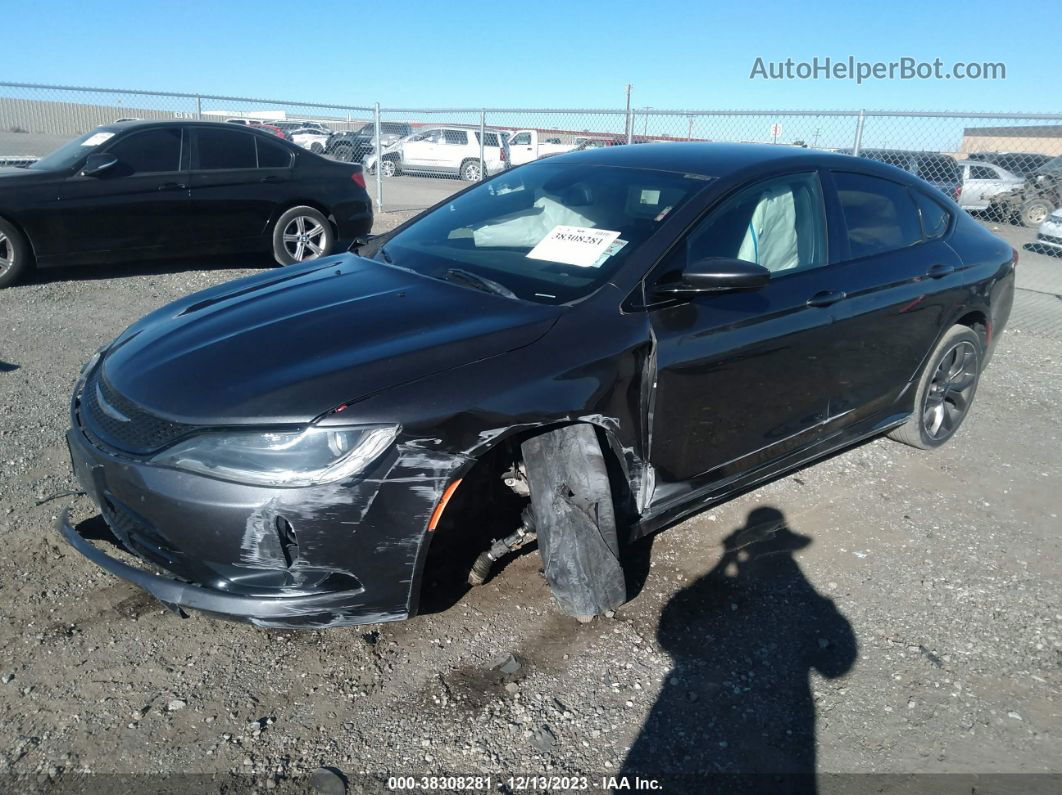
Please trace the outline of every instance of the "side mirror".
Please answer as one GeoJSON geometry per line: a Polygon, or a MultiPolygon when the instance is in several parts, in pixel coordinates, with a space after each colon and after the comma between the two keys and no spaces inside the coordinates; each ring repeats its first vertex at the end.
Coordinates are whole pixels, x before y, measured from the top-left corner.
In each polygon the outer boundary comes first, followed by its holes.
{"type": "Polygon", "coordinates": [[[88,156],[84,166],[80,172],[80,176],[87,176],[91,177],[98,176],[117,165],[118,160],[114,155],[107,153],[93,153],[88,156]]]}
{"type": "Polygon", "coordinates": [[[367,245],[380,235],[373,235],[369,234],[356,237],[352,242],[348,250],[353,253],[357,253],[361,248],[367,245]]]}
{"type": "Polygon", "coordinates": [[[697,295],[759,289],[770,281],[770,271],[760,265],[737,259],[721,257],[712,257],[695,261],[686,266],[678,278],[657,283],[654,287],[655,294],[665,297],[685,297],[697,295]]]}

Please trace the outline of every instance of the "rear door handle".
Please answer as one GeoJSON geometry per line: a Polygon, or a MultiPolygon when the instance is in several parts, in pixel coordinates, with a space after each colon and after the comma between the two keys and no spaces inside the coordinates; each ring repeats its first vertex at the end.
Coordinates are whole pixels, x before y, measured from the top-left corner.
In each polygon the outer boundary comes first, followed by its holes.
{"type": "Polygon", "coordinates": [[[846,293],[842,291],[822,291],[817,293],[807,300],[807,306],[812,307],[827,307],[842,300],[846,297],[846,293]]]}
{"type": "Polygon", "coordinates": [[[260,179],[260,183],[279,183],[285,180],[278,176],[267,176],[260,179]]]}
{"type": "Polygon", "coordinates": [[[182,190],[187,188],[187,185],[183,183],[169,182],[171,183],[165,183],[158,186],[158,191],[177,190],[182,190]]]}
{"type": "Polygon", "coordinates": [[[948,275],[954,273],[956,269],[954,266],[950,265],[937,264],[930,267],[926,274],[929,278],[938,279],[948,275]]]}

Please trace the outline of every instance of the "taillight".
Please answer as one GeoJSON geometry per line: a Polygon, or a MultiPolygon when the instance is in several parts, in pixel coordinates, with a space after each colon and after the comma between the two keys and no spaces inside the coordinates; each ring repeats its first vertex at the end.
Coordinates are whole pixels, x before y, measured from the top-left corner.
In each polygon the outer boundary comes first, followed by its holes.
{"type": "Polygon", "coordinates": [[[955,188],[953,193],[953,197],[954,201],[958,202],[961,196],[962,192],[962,185],[960,182],[955,188]]]}
{"type": "Polygon", "coordinates": [[[363,189],[366,189],[366,183],[365,176],[363,171],[359,169],[352,172],[351,178],[353,182],[363,189]]]}
{"type": "Polygon", "coordinates": [[[1015,266],[1018,264],[1019,258],[1019,252],[1016,248],[1012,247],[1012,265],[1015,266]]]}
{"type": "Polygon", "coordinates": [[[500,158],[502,162],[509,162],[509,152],[504,146],[500,148],[500,158]]]}

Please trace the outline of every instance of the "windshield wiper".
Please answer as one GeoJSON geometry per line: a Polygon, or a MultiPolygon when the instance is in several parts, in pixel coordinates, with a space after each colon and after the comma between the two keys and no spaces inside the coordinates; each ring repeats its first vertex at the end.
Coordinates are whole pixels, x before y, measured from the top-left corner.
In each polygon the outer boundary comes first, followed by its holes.
{"type": "Polygon", "coordinates": [[[501,284],[466,270],[458,268],[450,268],[442,275],[446,280],[467,285],[476,289],[510,298],[517,298],[516,294],[501,284]]]}

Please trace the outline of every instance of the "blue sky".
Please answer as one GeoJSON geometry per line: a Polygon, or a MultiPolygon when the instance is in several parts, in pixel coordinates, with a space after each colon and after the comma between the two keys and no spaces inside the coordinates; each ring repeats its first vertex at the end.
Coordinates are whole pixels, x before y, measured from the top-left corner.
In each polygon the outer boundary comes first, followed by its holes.
{"type": "Polygon", "coordinates": [[[695,0],[627,0],[511,3],[419,2],[186,0],[177,2],[4,0],[4,17],[26,21],[4,37],[0,80],[181,91],[341,103],[398,106],[618,107],[623,105],[625,83],[633,83],[633,105],[659,108],[845,108],[1057,112],[1057,49],[1048,34],[1062,29],[1062,2],[1038,4],[1025,14],[998,2],[852,2],[784,3],[768,0],[731,6],[695,0]],[[863,61],[892,61],[907,55],[924,61],[1001,61],[1007,65],[1007,80],[852,81],[822,80],[765,81],[748,79],[757,55],[769,61],[851,56],[863,61]]]}

